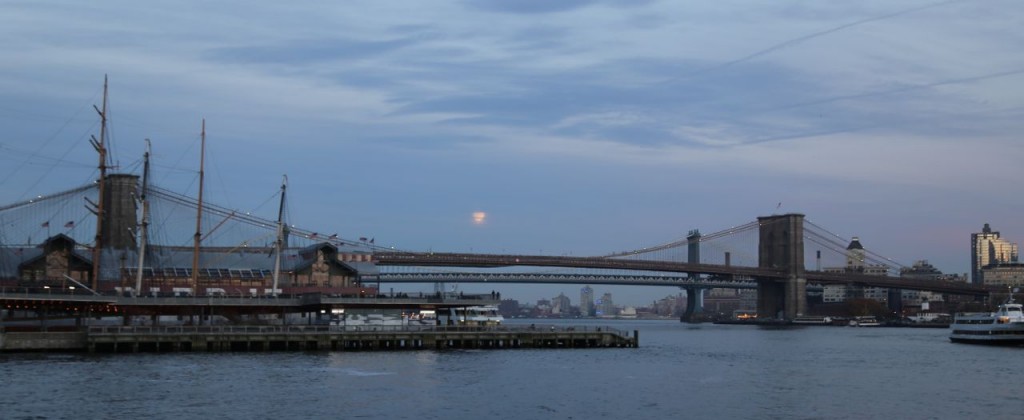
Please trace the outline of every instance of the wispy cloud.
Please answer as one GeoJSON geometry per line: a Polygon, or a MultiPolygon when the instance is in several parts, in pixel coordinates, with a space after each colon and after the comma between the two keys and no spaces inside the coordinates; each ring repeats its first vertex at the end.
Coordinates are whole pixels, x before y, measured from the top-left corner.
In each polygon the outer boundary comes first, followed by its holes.
{"type": "MultiPolygon", "coordinates": [[[[198,119],[206,116],[215,134],[212,149],[234,159],[222,168],[230,176],[261,168],[237,183],[275,185],[281,172],[324,183],[331,192],[322,205],[350,209],[351,222],[325,210],[310,211],[311,223],[364,224],[389,211],[334,200],[356,195],[364,204],[413,193],[423,201],[435,196],[470,198],[483,189],[514,185],[522,191],[594,191],[611,182],[617,186],[577,200],[600,202],[646,202],[639,192],[655,196],[692,194],[692,200],[740,209],[790,193],[790,206],[818,206],[823,201],[886,191],[885,199],[871,204],[899,212],[900,189],[927,189],[929,197],[969,191],[977,197],[996,196],[1019,175],[1013,172],[1023,153],[1015,136],[1023,130],[1024,42],[1024,5],[1015,0],[804,2],[574,0],[570,1],[455,1],[219,3],[184,7],[172,1],[141,6],[131,2],[12,2],[0,17],[0,92],[2,118],[13,149],[52,134],[38,125],[68,126],[60,155],[96,123],[76,110],[93,104],[102,74],[110,74],[117,139],[125,155],[138,154],[142,138],[153,137],[164,155],[193,143],[198,119]],[[472,171],[472,191],[460,190],[460,172],[472,171]],[[534,170],[555,177],[547,183],[534,170]],[[967,170],[982,161],[986,170],[967,170]]],[[[711,226],[734,224],[720,211],[701,214],[711,226]]],[[[619,215],[597,203],[586,208],[593,219],[619,215]]],[[[656,214],[679,214],[670,205],[649,200],[656,214]]],[[[529,243],[529,232],[509,231],[508,242],[529,243]]],[[[568,226],[564,228],[588,236],[593,227],[568,226]]],[[[510,201],[505,211],[533,211],[510,201]]],[[[1,191],[0,202],[12,202],[11,192],[1,191]]],[[[958,203],[950,212],[976,211],[958,203]]],[[[663,231],[650,222],[636,229],[663,231]]],[[[1024,229],[1024,220],[1003,230],[1024,229]]],[[[1008,219],[1020,216],[998,209],[1008,219]]]]}

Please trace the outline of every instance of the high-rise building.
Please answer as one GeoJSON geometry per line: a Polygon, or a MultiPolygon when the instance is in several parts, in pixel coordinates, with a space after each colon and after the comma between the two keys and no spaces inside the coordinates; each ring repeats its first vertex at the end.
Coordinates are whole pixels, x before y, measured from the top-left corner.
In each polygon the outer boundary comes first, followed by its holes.
{"type": "Polygon", "coordinates": [[[612,317],[618,314],[613,302],[611,293],[604,293],[601,299],[596,303],[597,316],[602,317],[612,317]]]}
{"type": "Polygon", "coordinates": [[[993,264],[1010,263],[1014,263],[1018,262],[1018,245],[1000,238],[1000,233],[991,229],[988,223],[985,223],[981,232],[971,234],[971,284],[983,284],[982,268],[993,264]]]}
{"type": "Polygon", "coordinates": [[[581,316],[588,317],[595,316],[594,295],[594,291],[589,285],[581,288],[580,303],[580,310],[581,316]]]}
{"type": "Polygon", "coordinates": [[[571,302],[569,298],[562,293],[557,296],[551,299],[551,305],[552,308],[551,312],[551,316],[566,317],[572,316],[571,306],[571,302]]]}

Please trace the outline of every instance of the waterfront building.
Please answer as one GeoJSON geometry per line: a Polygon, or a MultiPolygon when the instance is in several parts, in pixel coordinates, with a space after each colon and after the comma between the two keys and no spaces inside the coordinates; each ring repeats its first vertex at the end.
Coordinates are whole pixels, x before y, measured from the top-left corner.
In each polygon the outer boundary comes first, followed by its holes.
{"type": "Polygon", "coordinates": [[[739,305],[739,309],[744,310],[756,310],[757,306],[757,289],[742,289],[738,291],[739,293],[739,297],[740,301],[739,305]]]}
{"type": "Polygon", "coordinates": [[[498,310],[501,315],[506,318],[514,318],[518,317],[522,315],[522,309],[518,300],[510,299],[505,299],[500,302],[498,306],[498,310]]]}
{"type": "Polygon", "coordinates": [[[703,306],[704,312],[716,314],[731,314],[733,311],[741,308],[740,297],[739,290],[735,289],[715,288],[711,288],[705,295],[703,306]]]}
{"type": "Polygon", "coordinates": [[[581,288],[580,304],[580,308],[581,316],[588,317],[592,317],[595,315],[594,296],[594,290],[588,285],[581,288]]]}
{"type": "Polygon", "coordinates": [[[1000,237],[1000,232],[992,230],[989,224],[985,223],[981,232],[971,234],[971,283],[976,284],[986,284],[982,273],[982,269],[991,264],[999,264],[1014,263],[1018,262],[1018,247],[1016,243],[1012,243],[1000,237]]]}
{"type": "Polygon", "coordinates": [[[572,316],[571,302],[569,298],[562,293],[551,299],[551,315],[555,317],[567,317],[572,316]]]}
{"type": "Polygon", "coordinates": [[[550,301],[546,299],[539,299],[531,312],[531,317],[551,317],[551,312],[552,306],[550,301]]]}
{"type": "Polygon", "coordinates": [[[604,293],[601,298],[597,301],[596,305],[597,309],[597,316],[602,317],[612,317],[617,315],[617,310],[614,304],[611,293],[604,293]]]}
{"type": "MultiPolygon", "coordinates": [[[[842,267],[826,267],[821,271],[835,273],[858,273],[868,275],[887,275],[889,267],[881,264],[866,264],[866,252],[858,237],[853,237],[846,250],[846,265],[842,267]]],[[[844,302],[850,299],[864,298],[884,302],[888,299],[888,289],[873,287],[863,287],[852,285],[827,285],[823,287],[822,299],[823,303],[835,303],[844,302]]]]}
{"type": "MultiPolygon", "coordinates": [[[[147,263],[143,270],[144,288],[139,292],[145,295],[175,291],[187,291],[184,293],[248,295],[269,293],[273,283],[274,259],[270,257],[273,248],[243,247],[203,247],[196,256],[192,249],[170,246],[152,246],[147,253],[147,263]],[[192,260],[195,256],[201,263],[198,279],[199,291],[192,291],[192,260]]],[[[371,282],[379,272],[365,249],[323,242],[300,248],[282,249],[279,287],[291,293],[318,291],[337,293],[358,293],[361,289],[370,294],[370,287],[362,288],[362,284],[371,282]]],[[[85,285],[92,282],[93,252],[62,233],[49,238],[40,245],[31,247],[0,247],[0,281],[7,279],[12,284],[31,287],[53,286],[64,283],[64,279],[70,278],[85,285]]],[[[132,249],[102,250],[99,255],[104,267],[100,274],[101,290],[119,289],[134,282],[137,270],[137,254],[132,249]]]]}
{"type": "MultiPolygon", "coordinates": [[[[914,263],[912,267],[905,267],[900,269],[900,277],[924,280],[931,280],[938,281],[946,277],[942,272],[933,266],[926,260],[919,260],[914,263]]],[[[943,294],[925,291],[906,290],[902,290],[901,297],[903,305],[908,308],[920,308],[923,302],[940,302],[944,300],[943,294]]]]}
{"type": "Polygon", "coordinates": [[[677,295],[670,295],[654,302],[653,307],[655,314],[659,316],[670,317],[679,317],[683,312],[685,307],[686,299],[682,293],[678,293],[677,295]]]}
{"type": "Polygon", "coordinates": [[[1003,263],[991,264],[981,269],[983,281],[986,286],[1018,287],[1024,285],[1024,264],[1017,262],[1011,263],[1003,263]]]}

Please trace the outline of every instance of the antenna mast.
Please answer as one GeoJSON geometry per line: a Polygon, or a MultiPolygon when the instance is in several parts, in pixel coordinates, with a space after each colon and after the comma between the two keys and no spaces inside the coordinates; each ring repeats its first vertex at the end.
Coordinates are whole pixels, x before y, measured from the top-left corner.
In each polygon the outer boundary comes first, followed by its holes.
{"type": "Polygon", "coordinates": [[[199,172],[199,188],[197,212],[196,227],[194,238],[193,262],[192,267],[192,280],[193,296],[198,296],[199,254],[201,238],[201,222],[203,203],[204,169],[205,151],[205,117],[202,121],[201,142],[201,156],[199,172]]]}

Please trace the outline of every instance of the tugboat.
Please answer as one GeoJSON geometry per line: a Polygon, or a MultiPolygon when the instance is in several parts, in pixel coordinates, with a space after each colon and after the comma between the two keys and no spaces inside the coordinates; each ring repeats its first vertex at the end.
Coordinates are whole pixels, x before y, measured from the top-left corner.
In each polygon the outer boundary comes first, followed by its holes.
{"type": "Polygon", "coordinates": [[[1024,344],[1024,305],[1015,302],[1011,294],[1006,302],[998,306],[996,312],[986,313],[956,313],[951,327],[950,341],[960,343],[1015,345],[1024,344]]]}

